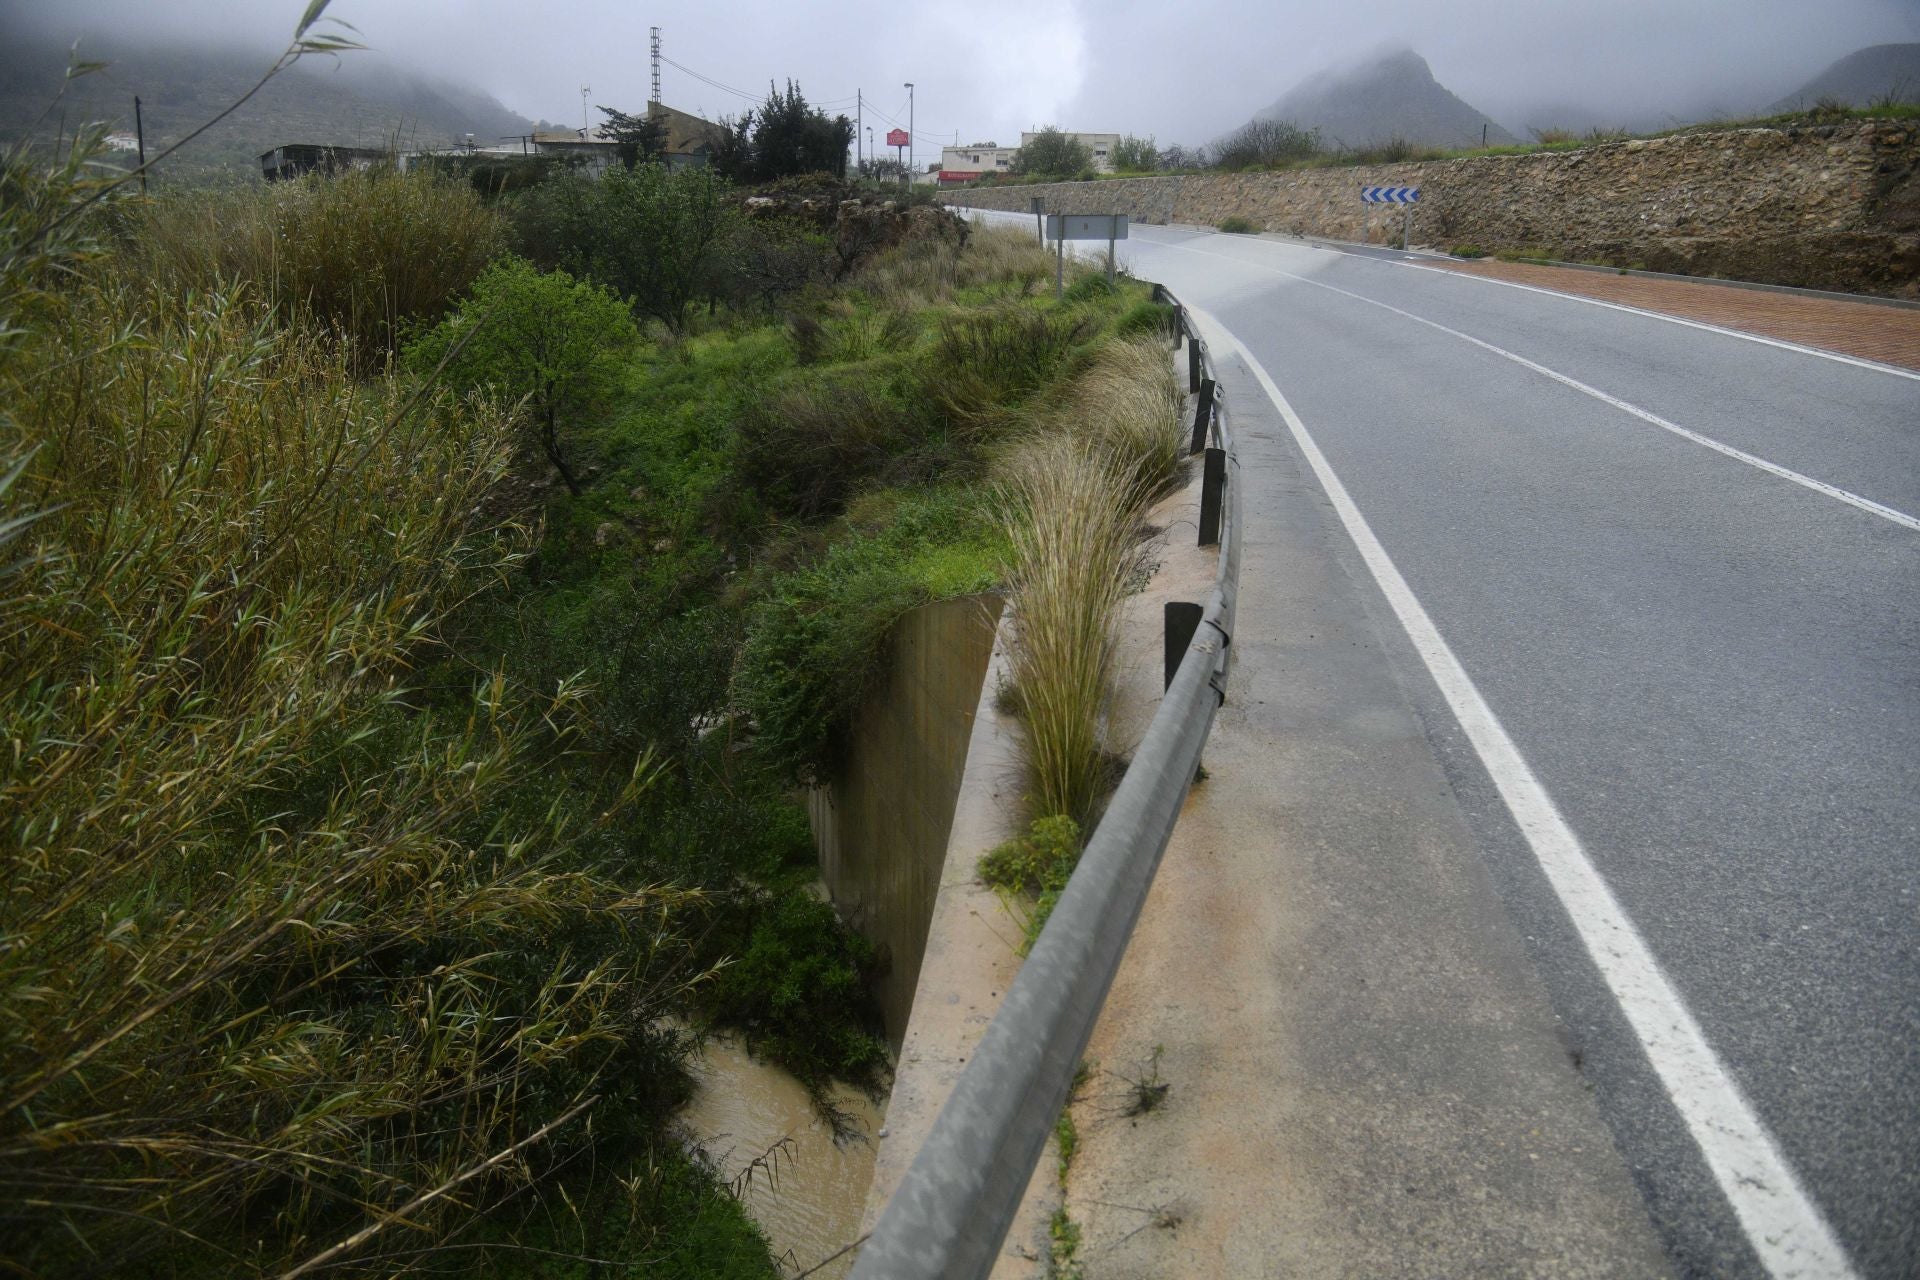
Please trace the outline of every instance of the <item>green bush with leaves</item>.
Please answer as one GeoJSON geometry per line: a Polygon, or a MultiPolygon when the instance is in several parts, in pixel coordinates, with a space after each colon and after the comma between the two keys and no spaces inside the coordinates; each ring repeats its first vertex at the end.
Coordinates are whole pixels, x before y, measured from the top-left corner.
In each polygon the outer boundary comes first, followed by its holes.
{"type": "Polygon", "coordinates": [[[812,1090],[821,1091],[836,1077],[874,1093],[888,1063],[878,1024],[852,1015],[876,970],[873,946],[840,923],[833,907],[800,887],[745,899],[732,908],[745,914],[747,943],[701,992],[704,1015],[717,1024],[740,1029],[751,1047],[781,1063],[812,1090]]]}
{"type": "Polygon", "coordinates": [[[1093,156],[1090,148],[1075,136],[1065,132],[1055,125],[1047,125],[1030,135],[1015,153],[1008,170],[1016,176],[1043,175],[1057,177],[1073,177],[1093,168],[1093,156]]]}
{"type": "Polygon", "coordinates": [[[1030,895],[1035,901],[1023,920],[1028,949],[1038,937],[1078,863],[1082,848],[1081,827],[1071,818],[1060,814],[1033,819],[1028,833],[1001,844],[982,857],[976,869],[981,882],[1005,892],[1030,895]]]}
{"type": "Polygon", "coordinates": [[[1159,153],[1153,136],[1141,137],[1127,135],[1120,138],[1111,149],[1109,159],[1114,170],[1125,173],[1148,173],[1158,169],[1159,153]]]}
{"type": "Polygon", "coordinates": [[[455,313],[408,344],[405,361],[419,374],[444,378],[452,386],[523,402],[539,450],[557,470],[573,495],[582,492],[578,477],[563,448],[563,427],[590,408],[618,381],[622,358],[639,338],[626,307],[607,289],[559,271],[542,272],[524,259],[506,258],[483,272],[455,313]]]}
{"type": "Polygon", "coordinates": [[[575,275],[589,277],[628,299],[637,314],[658,320],[675,334],[685,332],[695,302],[711,293],[738,212],[727,198],[727,182],[705,168],[670,169],[656,162],[610,167],[596,179],[570,177],[556,181],[521,204],[521,236],[575,275]]]}
{"type": "Polygon", "coordinates": [[[875,674],[883,668],[889,634],[901,614],[930,600],[984,591],[994,586],[998,536],[978,498],[961,486],[910,492],[893,504],[878,528],[850,528],[816,560],[774,578],[755,607],[734,679],[734,699],[753,722],[757,752],[792,782],[813,783],[831,779],[840,764],[848,728],[875,674]]]}

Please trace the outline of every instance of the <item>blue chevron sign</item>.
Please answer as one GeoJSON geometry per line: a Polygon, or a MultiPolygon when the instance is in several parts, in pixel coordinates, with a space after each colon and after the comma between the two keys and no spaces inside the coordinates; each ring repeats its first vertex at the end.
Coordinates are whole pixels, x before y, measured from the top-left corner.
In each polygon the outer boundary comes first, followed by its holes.
{"type": "Polygon", "coordinates": [[[1370,186],[1361,188],[1363,203],[1408,204],[1417,202],[1420,197],[1420,189],[1416,187],[1391,187],[1370,186]]]}

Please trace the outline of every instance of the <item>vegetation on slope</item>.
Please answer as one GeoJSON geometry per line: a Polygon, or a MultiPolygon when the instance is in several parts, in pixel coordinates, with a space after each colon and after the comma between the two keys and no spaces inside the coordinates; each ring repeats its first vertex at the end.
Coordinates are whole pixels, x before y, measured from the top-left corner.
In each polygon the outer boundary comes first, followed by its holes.
{"type": "MultiPolygon", "coordinates": [[[[0,770],[0,853],[12,890],[0,907],[6,1261],[29,1274],[387,1271],[439,1260],[547,1275],[609,1257],[648,1274],[771,1274],[756,1231],[672,1131],[694,1033],[727,1025],[810,1084],[878,1086],[886,1065],[866,984],[878,958],[808,892],[813,855],[793,784],[832,775],[845,727],[903,609],[999,582],[1009,537],[980,483],[1012,445],[1055,417],[1104,364],[1116,333],[1158,321],[1137,290],[1077,285],[1063,304],[1041,295],[1051,259],[1016,234],[975,236],[924,209],[926,234],[848,265],[819,224],[748,217],[730,200],[696,202],[692,299],[670,329],[587,252],[581,282],[497,256],[509,241],[573,252],[581,226],[547,217],[551,192],[489,206],[469,186],[377,173],[229,196],[102,201],[83,149],[50,175],[13,152],[0,183],[0,704],[13,746],[0,770]],[[517,316],[550,319],[590,360],[481,358],[517,316]],[[605,287],[629,304],[611,324],[605,287]]],[[[689,194],[617,175],[595,194],[610,201],[689,194]]]]}

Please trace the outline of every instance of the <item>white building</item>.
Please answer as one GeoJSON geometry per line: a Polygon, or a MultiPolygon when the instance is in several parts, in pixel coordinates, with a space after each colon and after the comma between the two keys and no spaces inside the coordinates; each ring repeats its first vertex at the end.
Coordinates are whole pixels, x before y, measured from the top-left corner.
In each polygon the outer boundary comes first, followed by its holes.
{"type": "Polygon", "coordinates": [[[1009,173],[1017,148],[999,146],[995,141],[958,146],[943,146],[938,166],[938,180],[941,185],[953,185],[996,174],[1009,173]]]}

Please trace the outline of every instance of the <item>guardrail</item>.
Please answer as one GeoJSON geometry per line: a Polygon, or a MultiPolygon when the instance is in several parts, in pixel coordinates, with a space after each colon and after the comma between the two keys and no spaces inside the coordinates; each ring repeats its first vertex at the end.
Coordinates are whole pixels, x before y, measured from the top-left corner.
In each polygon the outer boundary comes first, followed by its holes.
{"type": "Polygon", "coordinates": [[[1227,410],[1206,349],[1183,305],[1158,285],[1154,297],[1175,307],[1175,339],[1188,345],[1190,390],[1198,393],[1193,451],[1206,453],[1201,544],[1207,546],[1206,511],[1211,504],[1220,551],[1214,588],[1203,608],[1168,606],[1168,627],[1188,631],[1183,647],[1169,630],[1169,680],[1161,704],[1064,892],[854,1266],[853,1280],[985,1277],[992,1267],[1061,1109],[1198,766],[1215,714],[1225,699],[1240,557],[1240,483],[1227,410]]]}

